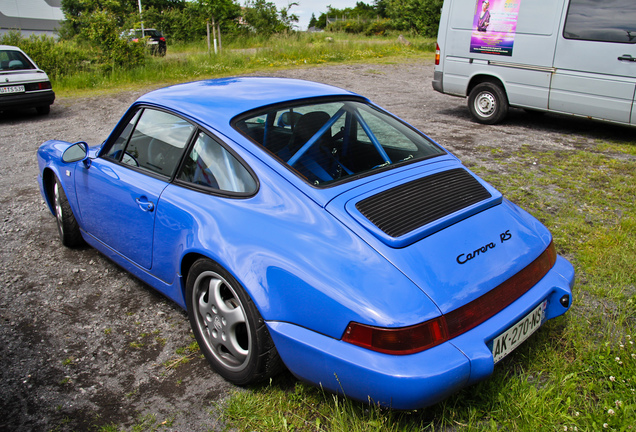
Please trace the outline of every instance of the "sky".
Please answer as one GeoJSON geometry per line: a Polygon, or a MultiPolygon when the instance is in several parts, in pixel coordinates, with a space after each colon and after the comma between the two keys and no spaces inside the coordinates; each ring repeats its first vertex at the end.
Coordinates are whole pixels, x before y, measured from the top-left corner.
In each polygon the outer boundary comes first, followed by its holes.
{"type": "MultiPolygon", "coordinates": [[[[319,18],[320,14],[326,12],[329,5],[337,9],[343,9],[349,7],[354,8],[358,0],[294,0],[300,5],[291,7],[290,13],[296,14],[299,18],[298,27],[299,30],[306,30],[312,14],[313,12],[316,18],[319,18]]],[[[270,0],[276,5],[278,9],[285,7],[289,4],[289,0],[270,0]]],[[[367,4],[372,4],[373,2],[369,0],[366,1],[362,0],[367,4]]]]}

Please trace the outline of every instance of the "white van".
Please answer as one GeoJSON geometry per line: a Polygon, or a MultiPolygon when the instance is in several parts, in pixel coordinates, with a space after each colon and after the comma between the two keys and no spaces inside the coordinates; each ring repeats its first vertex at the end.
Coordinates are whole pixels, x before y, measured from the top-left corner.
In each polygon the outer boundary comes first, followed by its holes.
{"type": "Polygon", "coordinates": [[[636,0],[444,0],[438,36],[433,88],[442,93],[468,98],[468,105],[472,116],[478,123],[495,124],[504,119],[510,106],[535,111],[569,114],[628,125],[636,125],[636,0]]]}

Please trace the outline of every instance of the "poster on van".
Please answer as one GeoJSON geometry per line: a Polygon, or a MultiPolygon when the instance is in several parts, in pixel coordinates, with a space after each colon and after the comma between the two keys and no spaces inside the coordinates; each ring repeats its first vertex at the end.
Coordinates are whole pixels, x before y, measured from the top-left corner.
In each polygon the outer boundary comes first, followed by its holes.
{"type": "Polygon", "coordinates": [[[473,31],[471,39],[470,52],[506,56],[512,56],[515,35],[519,10],[520,0],[477,0],[473,23],[473,31]]]}

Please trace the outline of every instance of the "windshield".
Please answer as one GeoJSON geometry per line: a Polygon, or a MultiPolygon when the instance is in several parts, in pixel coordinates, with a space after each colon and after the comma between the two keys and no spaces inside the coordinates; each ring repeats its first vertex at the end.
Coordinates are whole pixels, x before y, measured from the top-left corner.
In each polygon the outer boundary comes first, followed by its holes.
{"type": "Polygon", "coordinates": [[[299,175],[316,186],[326,185],[383,168],[445,154],[443,150],[424,136],[388,114],[362,102],[349,100],[303,105],[276,107],[239,120],[235,125],[237,129],[275,155],[299,175]]]}
{"type": "Polygon", "coordinates": [[[35,69],[35,67],[22,52],[13,50],[0,50],[0,71],[18,70],[31,69],[35,69]]]}

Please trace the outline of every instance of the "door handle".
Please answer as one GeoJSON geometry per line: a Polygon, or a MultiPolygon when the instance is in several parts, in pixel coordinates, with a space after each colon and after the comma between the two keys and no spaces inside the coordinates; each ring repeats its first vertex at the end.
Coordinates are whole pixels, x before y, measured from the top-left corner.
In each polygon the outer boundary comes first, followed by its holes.
{"type": "Polygon", "coordinates": [[[618,60],[623,61],[627,61],[636,62],[636,58],[631,56],[632,55],[626,54],[621,55],[623,56],[618,57],[618,60]]]}
{"type": "Polygon", "coordinates": [[[137,198],[135,200],[136,202],[142,211],[152,212],[154,209],[154,205],[152,202],[148,201],[146,197],[142,196],[143,197],[137,198]]]}

